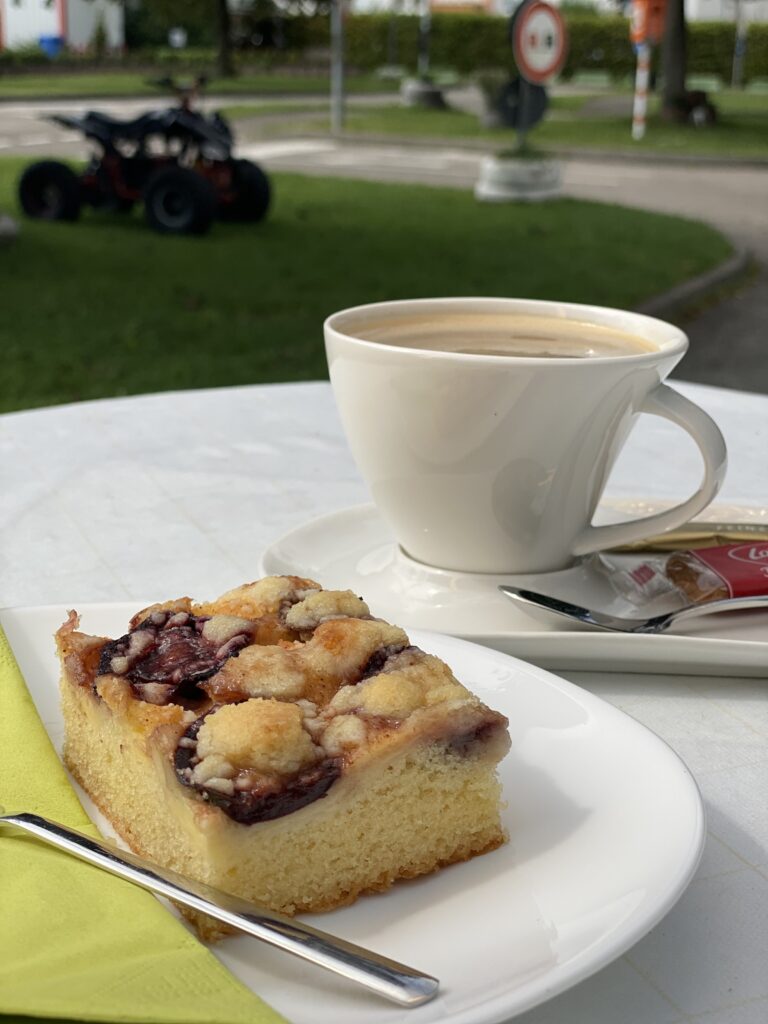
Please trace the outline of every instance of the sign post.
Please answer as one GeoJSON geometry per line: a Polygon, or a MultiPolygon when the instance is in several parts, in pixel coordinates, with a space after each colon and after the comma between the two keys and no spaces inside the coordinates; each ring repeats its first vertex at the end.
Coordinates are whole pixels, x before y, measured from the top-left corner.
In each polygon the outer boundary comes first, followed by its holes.
{"type": "Polygon", "coordinates": [[[486,157],[481,164],[480,175],[475,187],[475,195],[478,200],[489,202],[528,202],[545,200],[559,196],[561,189],[561,175],[559,162],[544,155],[532,153],[526,149],[527,132],[544,117],[548,102],[545,84],[563,68],[567,52],[567,32],[560,12],[542,0],[524,0],[511,17],[509,33],[518,74],[507,82],[495,97],[496,112],[502,123],[517,131],[517,148],[486,157]]]}
{"type": "Polygon", "coordinates": [[[429,76],[430,60],[431,11],[431,0],[422,0],[418,34],[417,76],[422,80],[427,80],[429,76]]]}
{"type": "Polygon", "coordinates": [[[666,9],[666,0],[633,0],[630,21],[630,39],[636,51],[637,59],[631,133],[633,140],[638,141],[644,139],[646,128],[647,105],[652,53],[652,46],[659,42],[663,34],[666,9]]]}
{"type": "Polygon", "coordinates": [[[518,148],[524,150],[528,129],[530,125],[529,108],[534,101],[531,86],[542,87],[562,70],[567,54],[567,32],[563,18],[558,9],[541,0],[524,0],[512,16],[510,31],[514,58],[520,77],[518,136],[518,148]]]}
{"type": "Polygon", "coordinates": [[[331,40],[331,131],[333,135],[339,135],[343,131],[344,123],[344,43],[343,0],[332,0],[330,16],[331,40]]]}
{"type": "Polygon", "coordinates": [[[736,32],[732,68],[732,77],[731,84],[732,88],[743,88],[743,68],[747,45],[747,28],[746,9],[744,0],[736,0],[736,32]]]}
{"type": "Polygon", "coordinates": [[[648,89],[650,78],[651,50],[650,44],[646,42],[637,43],[637,58],[631,132],[633,140],[638,141],[644,139],[646,128],[647,104],[648,89]]]}

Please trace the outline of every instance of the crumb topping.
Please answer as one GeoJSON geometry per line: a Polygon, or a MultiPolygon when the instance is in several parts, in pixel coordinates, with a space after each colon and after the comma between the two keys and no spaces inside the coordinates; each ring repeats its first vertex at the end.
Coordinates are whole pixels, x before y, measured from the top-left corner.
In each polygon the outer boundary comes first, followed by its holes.
{"type": "Polygon", "coordinates": [[[277,646],[264,646],[252,645],[243,650],[236,661],[227,662],[205,687],[210,697],[218,702],[259,697],[293,701],[302,697],[305,689],[305,675],[292,650],[277,646]]]}
{"type": "Polygon", "coordinates": [[[208,757],[222,758],[232,766],[232,773],[238,769],[253,769],[264,774],[292,775],[317,761],[320,753],[304,727],[302,711],[297,705],[276,700],[256,698],[240,703],[222,706],[206,718],[197,736],[197,752],[203,766],[208,757]]]}
{"type": "Polygon", "coordinates": [[[214,615],[209,619],[202,622],[201,634],[204,639],[218,648],[222,648],[231,641],[240,635],[249,636],[253,631],[253,622],[247,619],[226,615],[214,615]]]}
{"type": "Polygon", "coordinates": [[[235,821],[249,825],[283,816],[324,797],[341,773],[341,762],[312,741],[304,719],[314,718],[314,710],[294,704],[257,698],[246,702],[215,707],[193,723],[179,740],[173,762],[179,782],[194,789],[203,799],[218,806],[235,821]]]}
{"type": "Polygon", "coordinates": [[[443,662],[411,645],[404,630],[372,617],[366,603],[351,591],[324,591],[313,581],[297,577],[273,577],[240,587],[207,604],[196,605],[188,598],[152,606],[132,619],[130,632],[114,641],[73,633],[79,623],[74,612],[60,632],[67,664],[76,656],[70,649],[73,635],[83,638],[78,682],[91,684],[121,681],[127,699],[137,698],[147,705],[181,705],[189,717],[172,756],[178,780],[200,799],[214,803],[238,823],[251,824],[281,816],[324,797],[349,764],[412,734],[432,736],[461,757],[496,742],[506,723],[462,686],[443,662]],[[88,669],[99,650],[97,667],[88,669]]]}
{"type": "Polygon", "coordinates": [[[370,615],[368,605],[351,591],[315,591],[289,609],[285,617],[286,625],[300,632],[313,631],[321,624],[332,619],[347,618],[359,618],[370,615]]]}
{"type": "Polygon", "coordinates": [[[216,703],[261,696],[287,700],[306,698],[316,704],[325,705],[342,685],[357,683],[364,675],[373,656],[383,648],[401,650],[408,645],[407,635],[400,629],[378,620],[335,618],[319,624],[309,639],[282,646],[249,646],[204,683],[205,690],[216,703]]]}
{"type": "Polygon", "coordinates": [[[386,659],[381,672],[363,681],[358,686],[346,686],[340,689],[328,704],[327,714],[357,712],[370,716],[402,720],[419,710],[443,704],[447,707],[454,706],[474,700],[469,691],[457,681],[447,666],[437,658],[412,649],[386,659]]]}
{"type": "Polygon", "coordinates": [[[333,717],[322,733],[322,745],[327,754],[334,756],[340,756],[361,746],[367,741],[367,728],[365,723],[360,717],[352,714],[333,717]]]}
{"type": "Polygon", "coordinates": [[[254,620],[273,615],[285,615],[290,608],[321,590],[320,585],[311,580],[293,576],[269,577],[243,585],[227,592],[214,601],[197,607],[199,614],[229,614],[254,620]]]}

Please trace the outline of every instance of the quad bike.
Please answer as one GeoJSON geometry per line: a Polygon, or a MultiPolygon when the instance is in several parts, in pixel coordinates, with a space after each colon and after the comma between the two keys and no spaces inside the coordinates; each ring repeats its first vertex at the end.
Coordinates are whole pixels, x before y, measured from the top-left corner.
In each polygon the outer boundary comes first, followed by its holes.
{"type": "Polygon", "coordinates": [[[20,206],[28,216],[39,219],[77,221],[84,203],[102,211],[129,212],[137,202],[143,202],[146,221],[156,231],[174,234],[202,234],[208,231],[215,217],[229,221],[256,222],[264,218],[270,203],[270,185],[267,176],[255,163],[232,156],[234,142],[230,126],[218,112],[207,116],[193,108],[193,102],[206,79],[199,78],[190,86],[177,85],[172,79],[162,79],[152,84],[173,89],[179,100],[178,106],[143,114],[132,120],[120,120],[91,110],[82,116],[52,115],[47,119],[81,133],[96,146],[90,163],[79,174],[60,161],[42,160],[25,168],[18,185],[20,206]]]}

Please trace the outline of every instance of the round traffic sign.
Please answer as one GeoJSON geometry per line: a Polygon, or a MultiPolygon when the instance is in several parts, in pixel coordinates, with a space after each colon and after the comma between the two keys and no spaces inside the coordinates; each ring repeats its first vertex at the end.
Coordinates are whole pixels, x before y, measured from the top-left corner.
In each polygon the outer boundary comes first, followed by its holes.
{"type": "Polygon", "coordinates": [[[521,131],[526,131],[533,127],[543,118],[548,106],[548,97],[544,87],[524,82],[519,76],[512,79],[501,88],[496,98],[496,106],[499,117],[505,126],[521,131]]]}
{"type": "Polygon", "coordinates": [[[513,52],[518,71],[529,83],[544,84],[558,73],[564,65],[567,53],[567,30],[562,16],[558,10],[542,0],[526,0],[514,13],[511,24],[511,32],[513,52]]]}

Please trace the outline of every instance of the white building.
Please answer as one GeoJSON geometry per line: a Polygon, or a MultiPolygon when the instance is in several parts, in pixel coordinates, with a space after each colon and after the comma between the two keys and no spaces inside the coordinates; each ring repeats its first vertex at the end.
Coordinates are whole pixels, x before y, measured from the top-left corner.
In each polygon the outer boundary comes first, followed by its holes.
{"type": "Polygon", "coordinates": [[[120,0],[0,0],[0,49],[13,49],[38,44],[41,38],[59,38],[69,49],[84,50],[92,43],[99,24],[103,25],[109,49],[121,49],[124,43],[123,6],[120,0]]]}
{"type": "MultiPolygon", "coordinates": [[[[735,21],[738,0],[685,0],[686,14],[689,21],[735,21]]],[[[517,5],[518,0],[432,0],[432,9],[441,12],[453,10],[464,12],[478,11],[506,16],[510,15],[517,5]]],[[[379,12],[393,10],[406,14],[420,13],[423,0],[350,0],[350,9],[360,13],[379,12]]],[[[747,21],[768,22],[768,0],[742,0],[747,21]]],[[[618,4],[613,0],[585,0],[585,6],[589,5],[600,11],[616,13],[618,4]]],[[[554,6],[559,6],[561,0],[549,0],[554,6]]]]}
{"type": "MultiPolygon", "coordinates": [[[[686,14],[689,19],[695,21],[736,21],[737,0],[686,0],[686,14]]],[[[768,0],[742,0],[744,11],[744,17],[747,22],[768,22],[768,0]]]]}

